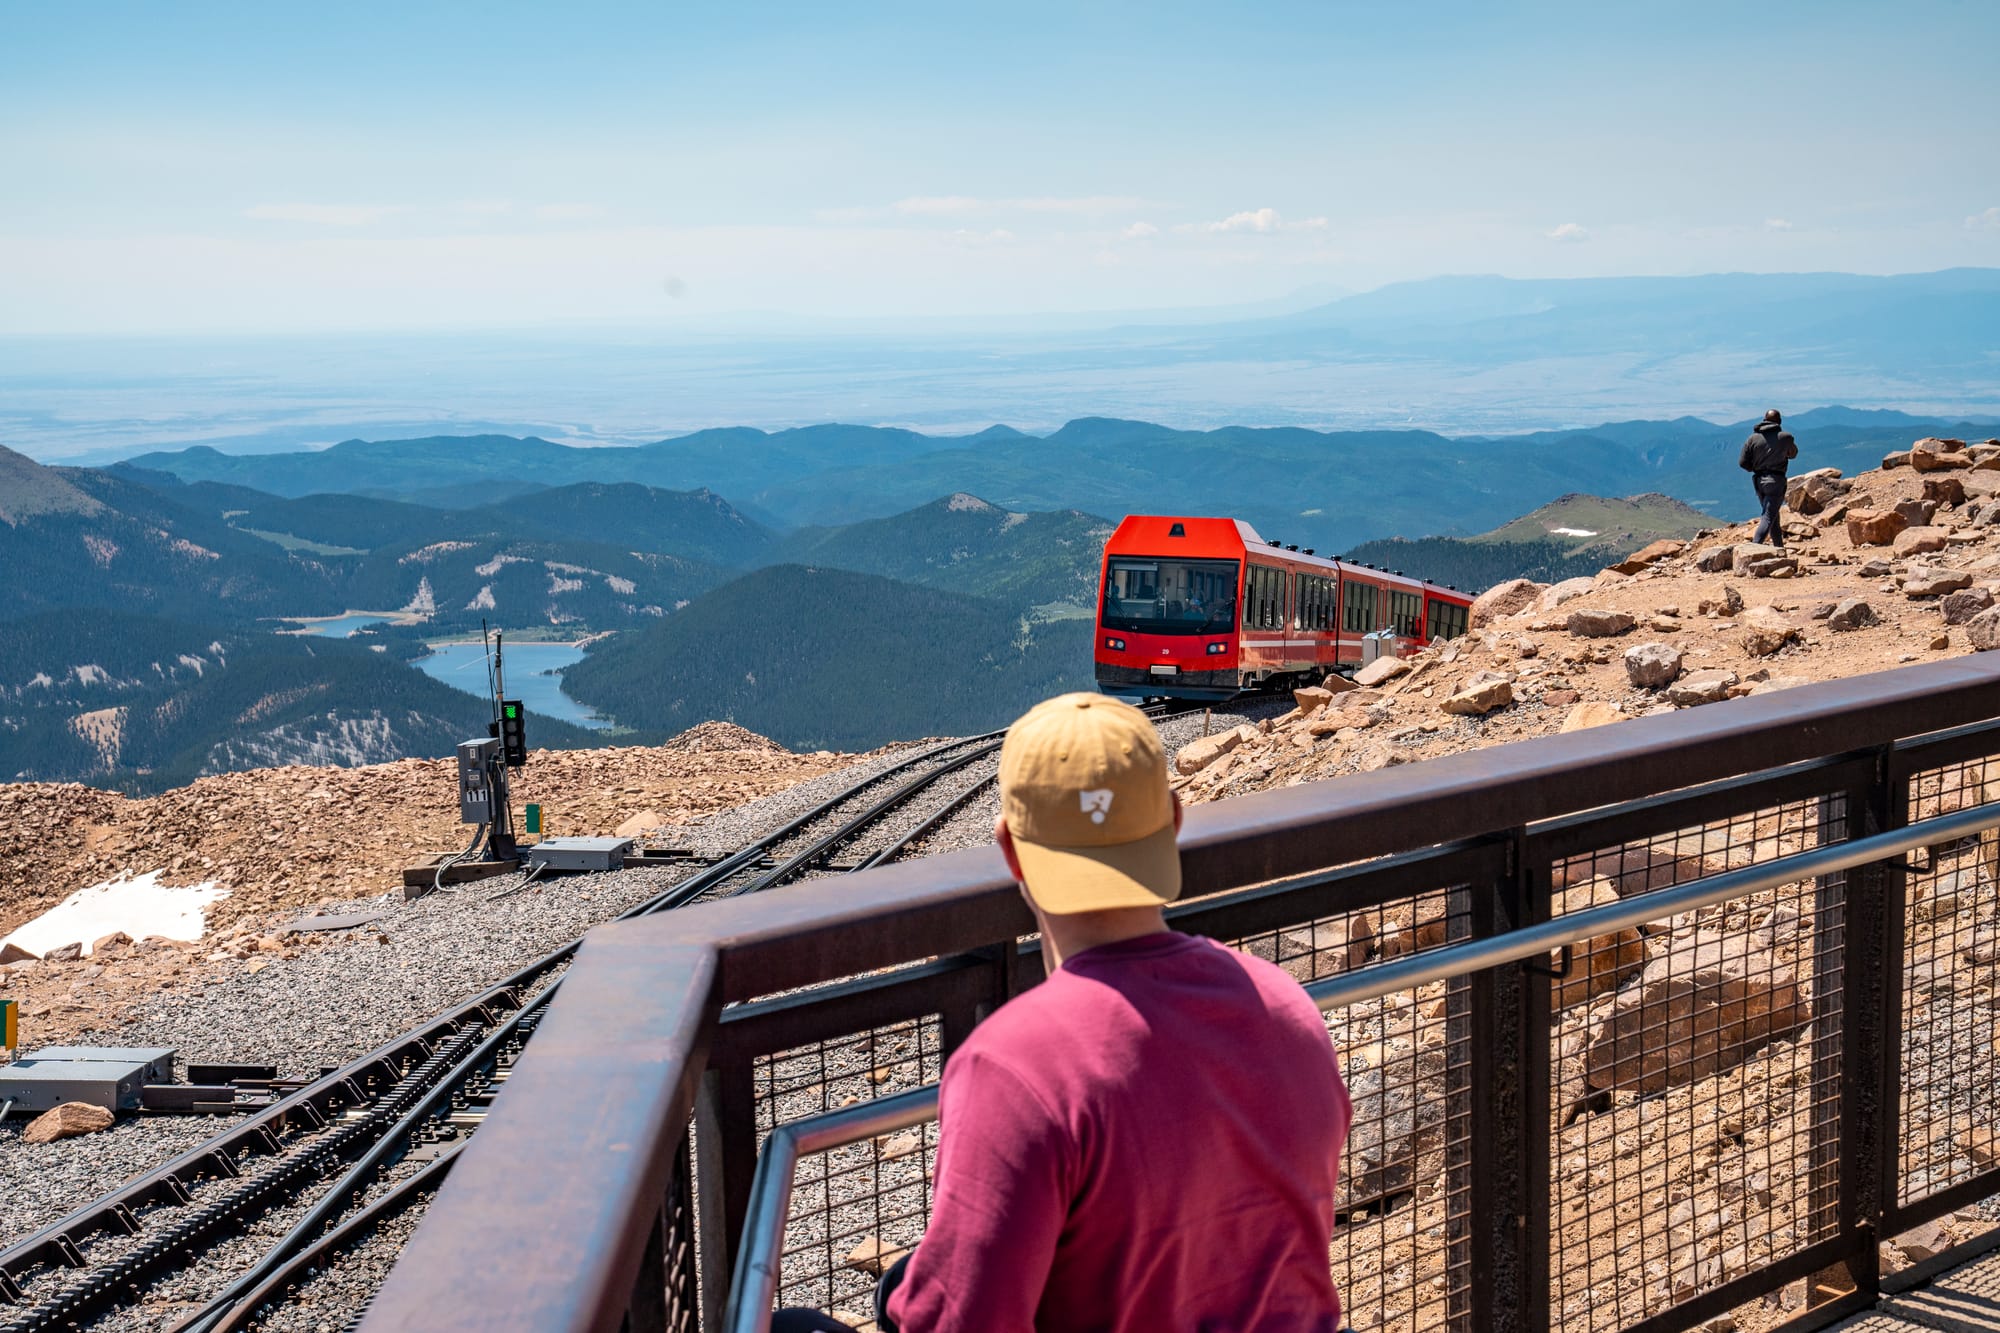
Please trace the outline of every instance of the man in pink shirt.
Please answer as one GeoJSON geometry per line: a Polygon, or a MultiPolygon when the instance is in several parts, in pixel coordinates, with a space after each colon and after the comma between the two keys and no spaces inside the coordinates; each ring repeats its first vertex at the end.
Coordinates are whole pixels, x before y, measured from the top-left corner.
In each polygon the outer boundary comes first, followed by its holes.
{"type": "MultiPolygon", "coordinates": [[[[1001,754],[998,842],[1038,921],[1049,980],[1001,1007],[947,1062],[940,1093],[941,1136],[930,1225],[915,1252],[886,1277],[877,1303],[883,1328],[911,1333],[1163,1333],[1337,1333],[1342,1314],[1328,1265],[1338,1166],[1350,1119],[1349,1100],[1321,1014],[1296,981],[1278,967],[1206,940],[1169,931],[1161,908],[1180,894],[1179,803],[1168,787],[1166,756],[1150,722],[1131,706],[1081,692],[1044,702],[1013,725],[1001,754]]],[[[778,1330],[843,1329],[818,1313],[780,1311],[778,1330]]]]}

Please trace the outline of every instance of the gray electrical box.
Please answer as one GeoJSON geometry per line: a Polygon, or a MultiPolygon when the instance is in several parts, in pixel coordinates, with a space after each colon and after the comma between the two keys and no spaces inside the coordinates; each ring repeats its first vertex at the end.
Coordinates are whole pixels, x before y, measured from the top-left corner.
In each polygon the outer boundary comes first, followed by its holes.
{"type": "Polygon", "coordinates": [[[525,850],[529,865],[549,871],[597,872],[623,868],[624,857],[634,844],[632,839],[609,837],[566,837],[546,839],[525,850]]]}
{"type": "Polygon", "coordinates": [[[496,737],[462,742],[457,746],[459,791],[461,802],[461,822],[468,824],[486,824],[492,822],[494,814],[494,796],[490,779],[494,759],[499,754],[500,742],[496,737]]]}
{"type": "Polygon", "coordinates": [[[41,1113],[67,1102],[82,1102],[113,1111],[137,1108],[149,1066],[141,1060],[124,1062],[38,1059],[30,1057],[0,1067],[0,1103],[13,1101],[13,1112],[41,1113]]]}
{"type": "Polygon", "coordinates": [[[140,1062],[144,1067],[145,1081],[149,1083],[172,1082],[175,1048],[55,1046],[35,1050],[24,1058],[41,1061],[102,1062],[125,1064],[140,1062]]]}

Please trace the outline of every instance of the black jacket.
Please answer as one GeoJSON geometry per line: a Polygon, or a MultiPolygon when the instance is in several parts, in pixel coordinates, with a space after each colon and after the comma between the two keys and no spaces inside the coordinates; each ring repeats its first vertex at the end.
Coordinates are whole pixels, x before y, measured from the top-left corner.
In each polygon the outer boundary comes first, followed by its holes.
{"type": "Polygon", "coordinates": [[[1743,445],[1738,464],[1744,471],[1782,476],[1786,473],[1788,460],[1797,457],[1797,448],[1793,437],[1777,423],[1765,422],[1759,424],[1743,445]]]}

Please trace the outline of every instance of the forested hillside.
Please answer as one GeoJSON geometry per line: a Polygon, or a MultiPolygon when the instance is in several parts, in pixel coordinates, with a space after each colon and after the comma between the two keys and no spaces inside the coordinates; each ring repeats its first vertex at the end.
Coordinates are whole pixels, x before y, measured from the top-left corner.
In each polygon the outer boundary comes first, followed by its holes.
{"type": "Polygon", "coordinates": [[[883,576],[991,599],[1026,608],[1062,605],[1079,609],[1093,606],[1103,544],[1116,524],[1075,510],[1038,513],[1010,512],[970,494],[948,495],[901,515],[834,528],[805,528],[791,534],[770,552],[774,562],[810,563],[883,576]]]}
{"type": "Polygon", "coordinates": [[[759,570],[716,590],[652,627],[612,638],[564,673],[568,693],[627,725],[650,730],[677,730],[710,717],[730,720],[796,748],[866,748],[892,739],[979,731],[1002,725],[1043,696],[1091,686],[1090,622],[1077,620],[1031,625],[1019,611],[1000,603],[847,571],[786,565],[759,570]]]}
{"type": "MultiPolygon", "coordinates": [[[[483,701],[439,683],[361,642],[290,636],[110,611],[68,609],[11,620],[0,626],[0,780],[76,780],[136,790],[158,790],[207,773],[296,762],[358,764],[412,756],[446,756],[461,739],[483,734],[491,711],[483,701]]],[[[545,719],[536,719],[534,742],[554,749],[591,744],[587,731],[545,719]]]]}

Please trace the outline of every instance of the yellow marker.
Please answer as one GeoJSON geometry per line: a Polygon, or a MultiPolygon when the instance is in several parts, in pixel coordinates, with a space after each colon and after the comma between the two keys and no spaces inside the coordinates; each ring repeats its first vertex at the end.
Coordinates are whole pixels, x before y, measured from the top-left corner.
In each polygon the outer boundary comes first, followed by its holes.
{"type": "Polygon", "coordinates": [[[18,1040],[18,1002],[13,1000],[0,999],[0,1046],[10,1051],[16,1048],[18,1040]]]}

